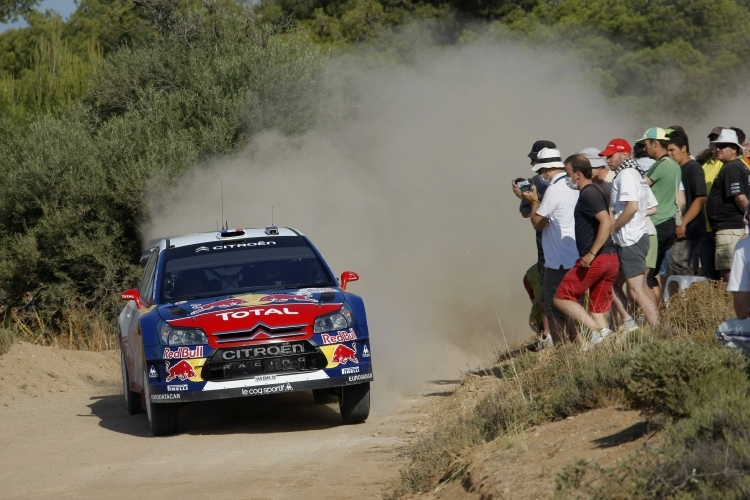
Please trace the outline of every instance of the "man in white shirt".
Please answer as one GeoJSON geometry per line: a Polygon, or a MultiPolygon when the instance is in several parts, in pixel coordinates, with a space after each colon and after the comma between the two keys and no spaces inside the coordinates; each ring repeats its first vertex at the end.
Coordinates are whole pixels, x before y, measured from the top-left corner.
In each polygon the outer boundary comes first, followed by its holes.
{"type": "Polygon", "coordinates": [[[632,150],[628,142],[623,139],[613,139],[601,153],[606,159],[611,170],[616,173],[613,181],[610,205],[614,214],[613,239],[618,248],[620,260],[620,272],[627,285],[629,295],[642,310],[647,321],[652,325],[658,324],[658,314],[656,305],[644,289],[647,268],[646,259],[650,244],[646,224],[647,211],[649,206],[650,190],[647,182],[641,175],[638,163],[630,157],[632,150]]]}
{"type": "MultiPolygon", "coordinates": [[[[574,212],[578,197],[578,191],[568,186],[565,166],[561,160],[560,153],[558,149],[544,148],[538,152],[536,163],[532,169],[550,183],[540,204],[535,187],[529,192],[522,194],[522,198],[531,205],[531,215],[530,219],[535,230],[542,231],[542,242],[545,258],[545,273],[543,285],[543,294],[545,305],[545,314],[550,319],[551,342],[558,343],[561,339],[560,334],[564,329],[566,316],[553,305],[555,292],[568,270],[572,268],[579,257],[575,239],[575,227],[574,212]]],[[[541,345],[549,345],[549,340],[542,339],[541,345]]]]}

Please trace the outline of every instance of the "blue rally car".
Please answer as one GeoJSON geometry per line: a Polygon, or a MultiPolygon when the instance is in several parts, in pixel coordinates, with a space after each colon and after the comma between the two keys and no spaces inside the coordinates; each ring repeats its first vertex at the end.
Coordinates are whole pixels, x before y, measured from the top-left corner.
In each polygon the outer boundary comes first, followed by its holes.
{"type": "Polygon", "coordinates": [[[142,254],[145,267],[140,287],[122,292],[121,299],[128,302],[119,316],[122,372],[126,406],[131,415],[146,410],[153,435],[164,435],[178,432],[178,407],[190,402],[311,390],[316,403],[327,403],[337,399],[344,422],[362,422],[369,416],[371,369],[369,336],[363,299],[345,290],[348,282],[358,280],[356,273],[345,271],[339,282],[309,239],[294,229],[271,226],[264,229],[240,229],[190,235],[160,240],[142,254]]]}

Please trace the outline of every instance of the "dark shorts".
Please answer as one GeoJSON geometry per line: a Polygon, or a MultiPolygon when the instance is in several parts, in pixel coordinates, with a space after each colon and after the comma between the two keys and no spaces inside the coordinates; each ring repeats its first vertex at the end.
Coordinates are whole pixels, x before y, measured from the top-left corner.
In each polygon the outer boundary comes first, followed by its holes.
{"type": "Polygon", "coordinates": [[[676,224],[674,219],[670,219],[655,226],[657,233],[658,244],[656,265],[654,269],[650,269],[647,280],[647,285],[651,288],[656,288],[659,284],[657,278],[660,269],[665,258],[666,252],[671,248],[675,241],[676,224]]]}
{"type": "Polygon", "coordinates": [[[619,269],[619,259],[616,253],[596,255],[589,268],[580,267],[580,258],[572,269],[568,271],[555,294],[556,299],[578,302],[585,294],[590,289],[589,302],[589,310],[593,313],[604,313],[610,311],[613,298],[612,286],[619,269]]]}
{"type": "Polygon", "coordinates": [[[568,271],[568,270],[561,267],[560,269],[556,269],[546,268],[543,286],[543,294],[545,309],[545,315],[549,318],[556,318],[564,320],[566,316],[561,311],[554,307],[553,300],[556,292],[560,284],[563,280],[568,271]]]}
{"type": "Polygon", "coordinates": [[[648,234],[644,233],[640,240],[633,245],[622,247],[618,247],[618,252],[620,263],[620,270],[625,280],[645,273],[647,269],[646,260],[650,244],[648,234]]]}
{"type": "Polygon", "coordinates": [[[700,239],[684,239],[675,241],[671,249],[666,275],[668,276],[675,275],[684,275],[686,276],[693,275],[693,269],[692,264],[694,252],[700,242],[700,239]]]}

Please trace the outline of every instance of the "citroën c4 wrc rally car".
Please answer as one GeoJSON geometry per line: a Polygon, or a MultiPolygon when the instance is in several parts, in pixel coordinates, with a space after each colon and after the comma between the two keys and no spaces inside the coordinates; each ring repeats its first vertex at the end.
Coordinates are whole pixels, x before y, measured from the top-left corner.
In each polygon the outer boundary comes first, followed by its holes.
{"type": "Polygon", "coordinates": [[[310,240],[294,229],[271,226],[264,229],[240,229],[181,236],[155,242],[141,257],[146,266],[139,287],[120,294],[127,303],[119,317],[122,372],[126,405],[130,415],[146,410],[153,435],[177,433],[179,407],[189,402],[312,390],[316,402],[323,403],[337,396],[342,417],[347,422],[363,421],[369,416],[371,369],[369,336],[363,299],[345,290],[348,282],[359,279],[354,272],[345,271],[339,282],[310,240]]]}

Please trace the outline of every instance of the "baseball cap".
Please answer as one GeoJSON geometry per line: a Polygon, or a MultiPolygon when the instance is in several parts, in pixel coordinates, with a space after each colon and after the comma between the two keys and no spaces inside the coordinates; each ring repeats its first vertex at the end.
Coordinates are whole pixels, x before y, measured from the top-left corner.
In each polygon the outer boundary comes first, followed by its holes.
{"type": "Polygon", "coordinates": [[[602,159],[601,154],[599,149],[593,147],[589,147],[582,150],[578,153],[588,159],[590,163],[592,168],[598,168],[607,167],[606,162],[602,159]]]}
{"type": "Polygon", "coordinates": [[[712,135],[718,136],[720,135],[723,129],[723,127],[714,127],[711,131],[709,135],[707,137],[710,139],[712,135]]]}
{"type": "Polygon", "coordinates": [[[604,150],[600,152],[600,156],[607,156],[607,157],[619,152],[632,153],[632,148],[626,140],[619,138],[615,138],[610,141],[604,150]]]}
{"type": "Polygon", "coordinates": [[[556,144],[550,141],[544,140],[537,140],[533,145],[531,150],[527,156],[533,160],[537,159],[538,152],[544,148],[556,149],[556,144]]]}
{"type": "Polygon", "coordinates": [[[647,139],[652,140],[668,140],[665,130],[659,127],[651,127],[645,132],[643,137],[635,142],[642,142],[647,139]]]}
{"type": "Polygon", "coordinates": [[[559,150],[550,148],[543,148],[537,153],[536,164],[531,168],[535,172],[543,168],[565,169],[565,165],[563,164],[559,150]]]}

